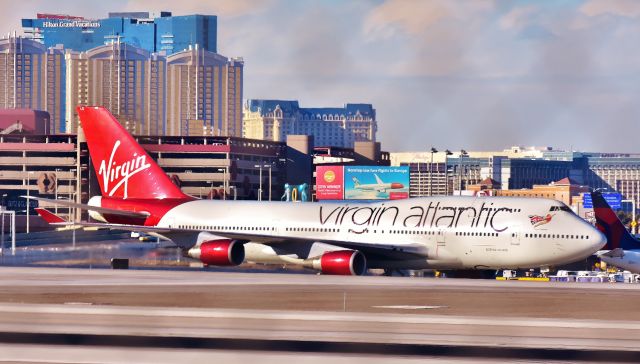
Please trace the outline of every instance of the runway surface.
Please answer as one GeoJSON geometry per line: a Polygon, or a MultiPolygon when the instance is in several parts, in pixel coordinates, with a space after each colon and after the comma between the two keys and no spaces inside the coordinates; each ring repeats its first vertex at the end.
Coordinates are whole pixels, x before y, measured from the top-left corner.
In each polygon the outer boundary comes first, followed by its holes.
{"type": "MultiPolygon", "coordinates": [[[[52,354],[83,350],[100,352],[124,349],[144,355],[162,349],[176,353],[189,349],[250,360],[252,354],[263,353],[265,360],[283,355],[299,355],[309,362],[327,355],[368,361],[372,358],[412,360],[419,358],[430,360],[510,360],[639,361],[640,315],[637,308],[640,297],[640,286],[628,284],[594,284],[382,277],[346,277],[290,274],[220,273],[205,271],[127,271],[39,268],[0,268],[2,284],[0,291],[0,344],[4,346],[0,359],[19,361],[20,347],[36,345],[28,354],[35,354],[42,345],[53,345],[52,354]]],[[[118,362],[118,356],[101,355],[106,360],[118,362]]]]}

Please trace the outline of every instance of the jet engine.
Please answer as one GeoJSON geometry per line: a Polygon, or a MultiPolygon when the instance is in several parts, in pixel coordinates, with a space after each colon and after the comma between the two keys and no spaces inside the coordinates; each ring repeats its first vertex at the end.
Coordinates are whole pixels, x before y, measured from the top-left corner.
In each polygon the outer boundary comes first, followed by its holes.
{"type": "Polygon", "coordinates": [[[244,261],[245,253],[243,244],[229,239],[221,239],[215,240],[205,241],[188,250],[187,254],[188,256],[201,261],[206,265],[223,266],[235,266],[240,264],[244,261]]]}
{"type": "Polygon", "coordinates": [[[366,271],[366,258],[361,252],[353,250],[337,250],[323,253],[319,258],[312,259],[312,268],[319,270],[324,274],[333,275],[363,275],[366,271]]]}

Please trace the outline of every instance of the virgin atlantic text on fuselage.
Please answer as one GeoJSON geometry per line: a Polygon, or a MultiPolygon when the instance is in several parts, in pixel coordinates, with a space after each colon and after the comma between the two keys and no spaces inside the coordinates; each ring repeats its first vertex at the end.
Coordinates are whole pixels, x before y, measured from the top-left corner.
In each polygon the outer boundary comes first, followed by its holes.
{"type": "Polygon", "coordinates": [[[328,224],[341,225],[351,223],[358,226],[376,226],[416,228],[422,227],[437,228],[455,228],[465,226],[476,228],[480,227],[484,228],[489,227],[497,232],[507,231],[508,226],[497,226],[500,222],[500,217],[507,217],[503,214],[514,214],[513,208],[492,206],[495,204],[483,202],[479,208],[468,206],[441,206],[440,202],[434,203],[430,202],[428,206],[415,205],[410,207],[386,206],[382,204],[378,206],[357,206],[341,205],[328,208],[324,206],[319,206],[319,220],[322,225],[328,224]],[[499,214],[503,215],[496,219],[499,214]]]}

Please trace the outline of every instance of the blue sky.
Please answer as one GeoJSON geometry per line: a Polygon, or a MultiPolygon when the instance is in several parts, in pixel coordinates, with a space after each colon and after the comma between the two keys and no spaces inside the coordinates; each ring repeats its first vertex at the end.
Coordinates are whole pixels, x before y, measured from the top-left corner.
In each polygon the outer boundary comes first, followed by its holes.
{"type": "Polygon", "coordinates": [[[338,106],[348,102],[372,103],[377,110],[379,125],[378,137],[385,151],[425,150],[432,145],[441,149],[494,150],[516,145],[552,146],[561,149],[615,152],[640,152],[637,143],[640,125],[640,0],[501,1],[497,0],[423,1],[401,0],[357,1],[230,0],[218,1],[176,0],[138,1],[115,0],[104,2],[23,0],[12,2],[0,16],[3,34],[19,27],[19,18],[34,16],[36,12],[66,13],[98,18],[105,17],[109,11],[169,10],[178,15],[198,13],[218,15],[218,52],[229,57],[242,56],[245,60],[244,98],[298,99],[303,107],[338,106]]]}

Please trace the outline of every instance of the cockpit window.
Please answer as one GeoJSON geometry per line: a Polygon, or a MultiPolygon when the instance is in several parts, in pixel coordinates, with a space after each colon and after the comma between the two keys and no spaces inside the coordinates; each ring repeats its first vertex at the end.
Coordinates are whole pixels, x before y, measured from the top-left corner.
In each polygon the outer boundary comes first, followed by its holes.
{"type": "Polygon", "coordinates": [[[568,206],[564,205],[560,206],[552,206],[550,209],[551,212],[556,211],[560,211],[573,212],[568,206]]]}

